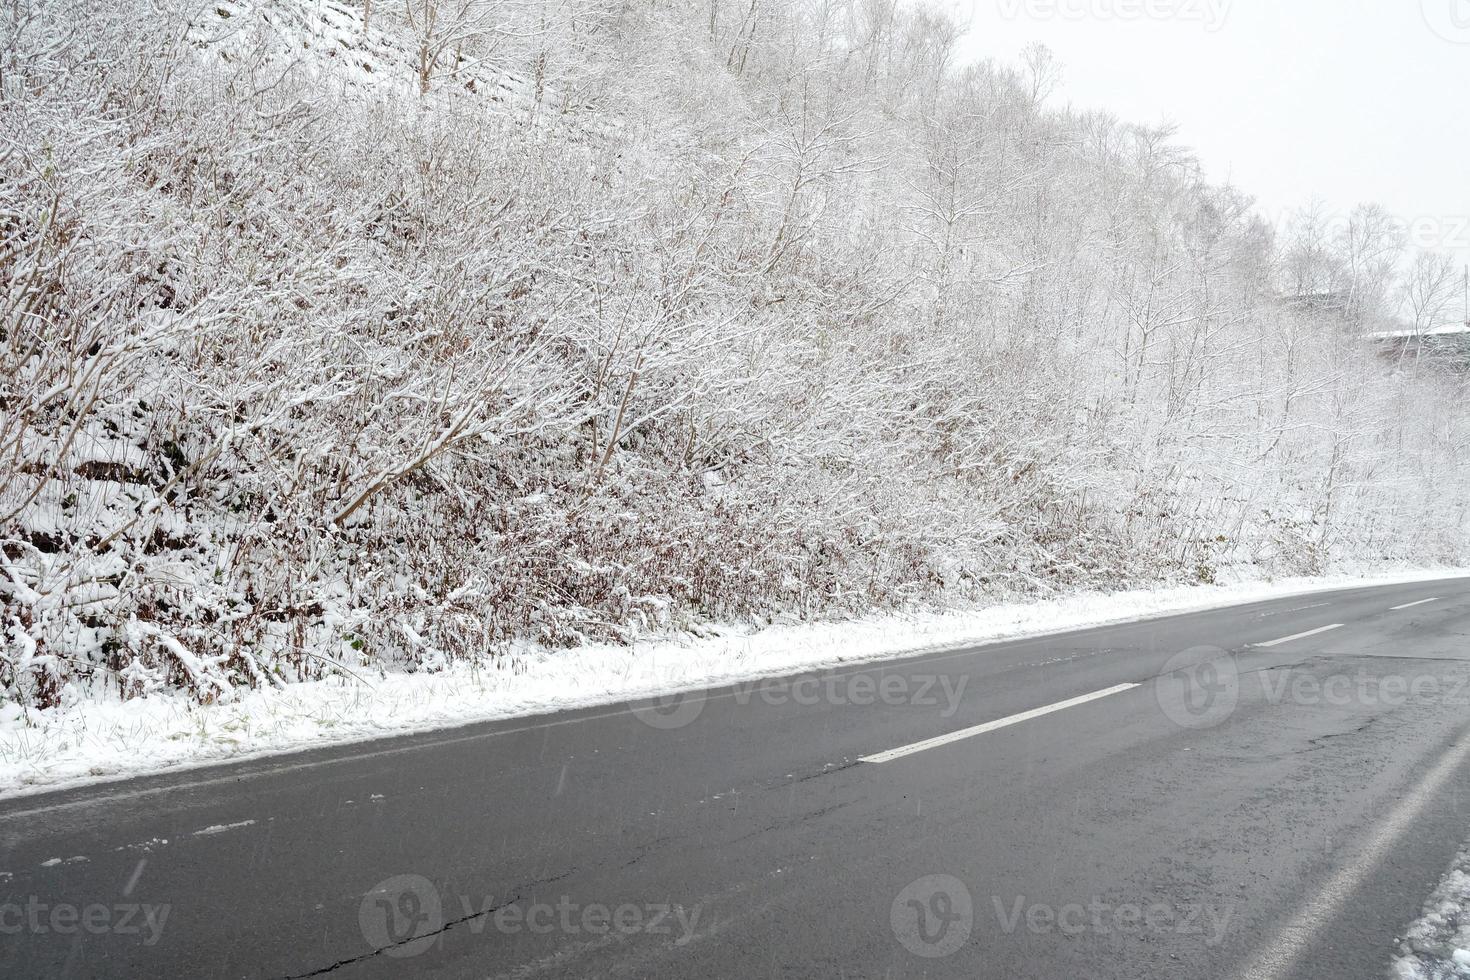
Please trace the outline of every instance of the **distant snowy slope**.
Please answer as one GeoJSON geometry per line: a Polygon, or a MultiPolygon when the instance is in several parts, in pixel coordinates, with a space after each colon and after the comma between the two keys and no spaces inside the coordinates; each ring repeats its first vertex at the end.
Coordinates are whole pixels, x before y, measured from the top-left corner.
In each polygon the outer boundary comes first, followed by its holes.
{"type": "MultiPolygon", "coordinates": [[[[188,41],[225,64],[251,61],[284,70],[287,66],[309,70],[318,84],[356,90],[366,98],[398,98],[413,107],[420,85],[415,37],[409,24],[403,22],[401,5],[380,3],[378,17],[371,27],[365,26],[362,9],[322,0],[210,0],[193,11],[187,30],[188,41]]],[[[513,112],[522,125],[533,124],[538,110],[566,115],[589,107],[575,104],[544,79],[540,84],[496,65],[495,59],[467,58],[459,48],[446,52],[429,76],[435,92],[466,93],[484,100],[486,111],[513,112]]],[[[602,119],[580,118],[577,125],[596,133],[607,128],[602,119]]]]}

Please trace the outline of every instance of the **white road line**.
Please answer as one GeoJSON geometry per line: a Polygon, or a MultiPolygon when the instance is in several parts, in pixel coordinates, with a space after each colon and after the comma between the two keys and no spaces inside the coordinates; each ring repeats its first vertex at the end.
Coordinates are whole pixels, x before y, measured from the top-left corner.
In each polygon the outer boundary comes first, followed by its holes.
{"type": "Polygon", "coordinates": [[[1306,638],[1340,628],[1345,624],[1333,624],[1324,627],[1261,643],[1254,645],[1260,647],[1272,647],[1296,640],[1306,638]]]}
{"type": "Polygon", "coordinates": [[[884,763],[919,752],[971,737],[983,734],[1139,687],[1137,683],[1127,683],[1081,696],[926,740],[861,758],[860,761],[870,763],[884,763]]]}
{"type": "Polygon", "coordinates": [[[1288,975],[1311,945],[1321,928],[1338,916],[1356,888],[1390,855],[1397,841],[1470,757],[1470,738],[1463,739],[1441,757],[1428,774],[1403,797],[1384,821],[1374,831],[1362,850],[1346,866],[1341,866],[1292,920],[1287,923],[1268,941],[1242,975],[1247,980],[1274,980],[1288,975]]]}
{"type": "Polygon", "coordinates": [[[1295,607],[1285,610],[1280,610],[1261,613],[1258,618],[1267,618],[1310,609],[1323,607],[1331,605],[1331,603],[1326,602],[1322,602],[1303,606],[1295,607]]]}
{"type": "Polygon", "coordinates": [[[1390,607],[1391,611],[1395,611],[1402,610],[1429,603],[1439,601],[1439,597],[1435,597],[1408,603],[1392,607],[1390,607]]]}
{"type": "Polygon", "coordinates": [[[218,825],[213,825],[193,832],[192,836],[210,836],[232,830],[250,826],[255,824],[256,820],[250,819],[228,824],[218,825]]]}

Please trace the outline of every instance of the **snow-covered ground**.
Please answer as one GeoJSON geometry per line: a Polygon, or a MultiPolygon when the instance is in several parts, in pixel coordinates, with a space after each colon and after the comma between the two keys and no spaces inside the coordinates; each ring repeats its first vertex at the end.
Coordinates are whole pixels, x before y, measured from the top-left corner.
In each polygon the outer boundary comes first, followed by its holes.
{"type": "Polygon", "coordinates": [[[0,794],[12,795],[46,788],[490,720],[556,711],[736,682],[787,672],[931,651],[952,646],[1032,635],[1343,587],[1432,579],[1470,572],[1435,570],[1143,590],[994,606],[974,611],[869,618],[845,622],[772,626],[756,631],[729,629],[701,637],[662,638],[629,646],[594,645],[568,650],[527,648],[489,663],[457,663],[439,673],[379,674],[354,680],[341,677],[274,688],[226,692],[224,702],[202,706],[185,696],[161,694],[124,701],[73,692],[61,708],[25,713],[14,703],[0,707],[0,794]]]}
{"type": "Polygon", "coordinates": [[[1393,976],[1398,980],[1447,980],[1470,977],[1470,849],[1461,853],[1450,871],[1426,903],[1423,916],[1409,927],[1401,944],[1399,956],[1395,959],[1393,976]]]}

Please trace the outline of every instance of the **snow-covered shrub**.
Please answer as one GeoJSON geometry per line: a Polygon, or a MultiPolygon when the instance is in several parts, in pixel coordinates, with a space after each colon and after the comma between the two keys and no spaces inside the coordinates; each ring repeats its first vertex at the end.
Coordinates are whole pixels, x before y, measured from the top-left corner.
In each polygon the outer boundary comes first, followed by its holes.
{"type": "Polygon", "coordinates": [[[1380,362],[1358,338],[1372,303],[1337,311],[1277,298],[1288,279],[1336,288],[1370,262],[1289,260],[1238,193],[1210,186],[1165,133],[1045,108],[1036,80],[991,64],[954,68],[940,19],[912,17],[836,59],[837,36],[802,5],[777,6],[759,38],[692,5],[457,5],[431,25],[402,5],[296,0],[42,0],[8,5],[0,29],[0,685],[11,700],[49,706],[85,682],[133,696],[178,686],[207,701],[248,685],[493,655],[516,638],[558,646],[726,619],[817,616],[1162,579],[1209,582],[1223,565],[1311,573],[1343,559],[1463,560],[1466,540],[1463,381],[1449,374],[1380,362]]]}

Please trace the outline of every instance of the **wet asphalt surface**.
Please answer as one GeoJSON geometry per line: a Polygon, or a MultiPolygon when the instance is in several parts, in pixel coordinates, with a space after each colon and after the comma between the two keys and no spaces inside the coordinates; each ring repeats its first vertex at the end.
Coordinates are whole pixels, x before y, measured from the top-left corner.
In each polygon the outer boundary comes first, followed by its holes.
{"type": "Polygon", "coordinates": [[[649,702],[460,728],[0,801],[0,977],[758,977],[931,978],[1384,977],[1397,939],[1470,833],[1470,767],[1455,754],[1470,734],[1470,579],[1311,595],[809,674],[649,702]],[[1125,684],[1137,687],[881,763],[864,757],[1125,684]],[[1268,647],[1260,644],[1335,624],[1340,628],[1268,647]]]}

